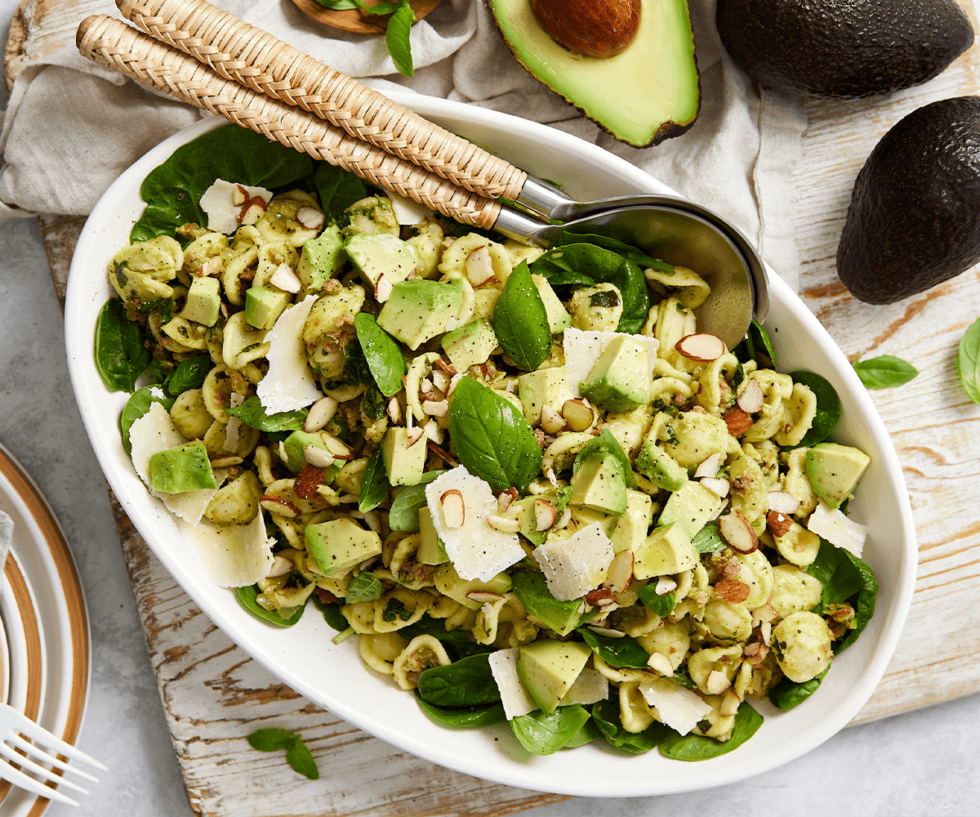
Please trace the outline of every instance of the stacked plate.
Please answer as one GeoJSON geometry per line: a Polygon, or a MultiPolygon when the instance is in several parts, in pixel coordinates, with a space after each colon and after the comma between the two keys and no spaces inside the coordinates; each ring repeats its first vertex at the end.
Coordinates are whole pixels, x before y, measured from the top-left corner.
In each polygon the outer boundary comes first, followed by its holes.
{"type": "MultiPolygon", "coordinates": [[[[0,445],[0,509],[13,519],[13,539],[3,570],[3,584],[0,593],[0,698],[67,742],[74,743],[80,728],[89,685],[90,651],[88,620],[82,588],[68,545],[53,514],[35,484],[5,448],[0,445]]],[[[0,812],[6,817],[41,814],[49,802],[0,780],[0,812]]]]}

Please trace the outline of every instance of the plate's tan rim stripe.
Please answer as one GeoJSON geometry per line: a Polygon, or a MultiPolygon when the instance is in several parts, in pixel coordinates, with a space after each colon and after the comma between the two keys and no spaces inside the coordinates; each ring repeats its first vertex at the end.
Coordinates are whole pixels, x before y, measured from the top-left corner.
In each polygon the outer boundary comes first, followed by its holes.
{"type": "MultiPolygon", "coordinates": [[[[79,731],[87,690],[90,660],[88,623],[83,591],[72,556],[60,528],[49,507],[33,482],[0,444],[0,470],[13,486],[22,500],[27,504],[47,543],[55,564],[68,613],[72,651],[72,673],[69,706],[62,738],[69,743],[74,743],[79,731]]],[[[30,596],[19,570],[14,562],[13,574],[19,579],[27,607],[31,609],[30,596]]],[[[50,801],[40,797],[28,817],[40,817],[50,801]]],[[[37,656],[40,661],[40,640],[34,616],[24,618],[33,624],[37,656]]],[[[39,700],[32,705],[28,699],[29,717],[36,717],[39,700]]],[[[14,561],[8,556],[7,571],[14,561]]],[[[18,604],[21,609],[25,609],[19,596],[18,604]]],[[[0,787],[0,802],[5,793],[0,787]]],[[[40,690],[39,681],[34,688],[40,690]]]]}

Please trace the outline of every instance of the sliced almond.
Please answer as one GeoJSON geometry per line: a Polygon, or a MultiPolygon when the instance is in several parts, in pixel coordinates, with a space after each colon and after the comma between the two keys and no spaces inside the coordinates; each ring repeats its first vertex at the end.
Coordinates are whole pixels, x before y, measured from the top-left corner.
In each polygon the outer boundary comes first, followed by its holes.
{"type": "Polygon", "coordinates": [[[541,410],[541,428],[547,433],[551,435],[555,435],[560,433],[567,427],[567,423],[560,413],[549,405],[545,404],[541,410]]]}
{"type": "Polygon", "coordinates": [[[571,511],[567,507],[562,513],[553,527],[553,530],[560,530],[565,528],[571,520],[571,511]]]}
{"type": "Polygon", "coordinates": [[[266,204],[263,199],[257,197],[249,200],[243,207],[238,220],[241,225],[254,225],[264,215],[266,208],[266,204]]]}
{"type": "Polygon", "coordinates": [[[505,513],[512,503],[514,501],[518,498],[519,494],[517,490],[512,487],[500,493],[497,498],[498,508],[501,513],[505,513]]]}
{"type": "Polygon", "coordinates": [[[452,467],[457,467],[459,464],[458,460],[452,456],[449,452],[430,440],[427,443],[427,448],[430,451],[452,467]]]}
{"type": "Polygon", "coordinates": [[[646,663],[649,667],[662,675],[669,677],[673,677],[674,671],[673,666],[669,658],[665,655],[658,652],[653,652],[646,663]]]}
{"type": "Polygon", "coordinates": [[[770,622],[775,619],[776,615],[775,608],[768,603],[752,610],[752,626],[757,627],[763,622],[770,622]]]}
{"type": "Polygon", "coordinates": [[[294,481],[293,488],[294,493],[299,497],[310,502],[318,497],[320,488],[323,487],[324,473],[324,468],[308,463],[301,470],[294,481]]]}
{"type": "Polygon", "coordinates": [[[671,577],[667,576],[659,578],[656,586],[655,591],[658,596],[664,596],[676,590],[677,586],[677,581],[671,577]]]}
{"type": "Polygon", "coordinates": [[[429,419],[422,427],[425,435],[430,442],[440,445],[444,442],[445,430],[440,427],[435,419],[429,419]]]}
{"type": "Polygon", "coordinates": [[[793,523],[793,519],[789,516],[781,512],[772,510],[767,513],[767,527],[775,538],[780,538],[786,535],[792,527],[793,523]]]}
{"type": "Polygon", "coordinates": [[[459,529],[463,527],[466,517],[466,512],[464,500],[461,492],[457,489],[451,489],[446,491],[441,495],[440,499],[446,526],[451,529],[459,529]]]}
{"type": "Polygon", "coordinates": [[[771,621],[764,621],[759,626],[760,637],[766,646],[771,646],[771,637],[772,625],[771,621]]]}
{"type": "Polygon", "coordinates": [[[585,594],[584,598],[590,605],[600,607],[607,606],[615,601],[614,592],[608,587],[602,587],[593,590],[585,594]]]}
{"type": "Polygon", "coordinates": [[[467,598],[472,601],[482,604],[497,602],[504,598],[502,595],[488,591],[473,591],[467,594],[467,598]]]}
{"type": "Polygon", "coordinates": [[[719,695],[729,689],[731,684],[727,676],[723,671],[718,670],[714,670],[709,673],[705,682],[705,692],[710,695],[719,695]]]}
{"type": "Polygon", "coordinates": [[[447,392],[450,380],[449,376],[441,370],[436,369],[431,372],[431,378],[433,385],[436,389],[444,394],[447,392]]]}
{"type": "Polygon", "coordinates": [[[231,202],[233,206],[240,206],[246,202],[249,197],[248,192],[244,186],[237,184],[231,194],[231,202]]]}
{"type": "Polygon", "coordinates": [[[737,406],[735,406],[728,411],[724,416],[725,422],[731,435],[737,437],[745,433],[754,423],[750,414],[737,406]]]}
{"type": "Polygon", "coordinates": [[[364,513],[364,520],[369,529],[374,532],[380,534],[382,530],[381,518],[380,513],[376,510],[372,510],[364,513]]]}
{"type": "Polygon", "coordinates": [[[630,550],[623,550],[614,556],[607,570],[605,583],[612,591],[617,596],[625,592],[629,587],[633,579],[634,561],[634,553],[630,550]]]}
{"type": "Polygon", "coordinates": [[[434,389],[432,380],[426,376],[420,381],[419,392],[424,397],[428,395],[434,394],[434,389]]]}
{"type": "Polygon", "coordinates": [[[335,463],[336,459],[330,452],[317,446],[310,445],[303,448],[303,455],[307,463],[319,468],[327,468],[331,466],[335,463]]]}
{"type": "Polygon", "coordinates": [[[724,717],[734,717],[737,713],[741,702],[736,694],[733,690],[729,689],[725,694],[719,707],[719,713],[724,717]]]}
{"type": "Polygon", "coordinates": [[[451,378],[458,375],[455,368],[440,357],[433,360],[433,367],[437,367],[451,378]]]}
{"type": "Polygon", "coordinates": [[[336,413],[339,403],[334,397],[324,396],[313,403],[309,410],[304,422],[304,430],[309,433],[317,431],[327,425],[336,413]]]}
{"type": "Polygon", "coordinates": [[[625,637],[627,633],[616,629],[599,626],[591,625],[590,624],[589,629],[600,635],[614,638],[625,637]]]}
{"type": "Polygon", "coordinates": [[[259,505],[264,509],[271,513],[289,518],[296,518],[300,513],[299,509],[294,505],[281,497],[274,495],[262,495],[259,500],[259,505]]]}
{"type": "Polygon", "coordinates": [[[739,408],[748,413],[753,414],[759,412],[763,408],[764,402],[764,394],[760,385],[756,379],[751,378],[736,401],[739,408]]]}
{"type": "Polygon", "coordinates": [[[515,518],[498,515],[489,515],[486,519],[489,526],[494,530],[503,533],[514,534],[518,533],[520,528],[519,521],[515,518]]]}
{"type": "Polygon", "coordinates": [[[244,460],[237,455],[227,454],[211,459],[210,462],[212,469],[229,468],[241,464],[244,460]]]}
{"type": "Polygon", "coordinates": [[[711,362],[722,356],[726,350],[724,342],[717,336],[707,333],[695,333],[684,337],[675,343],[674,347],[683,357],[699,362],[711,362]]]}
{"type": "Polygon", "coordinates": [[[296,220],[306,229],[316,230],[322,227],[325,222],[325,215],[323,211],[318,208],[307,206],[303,206],[297,211],[296,220]]]}
{"type": "Polygon", "coordinates": [[[215,256],[203,263],[199,269],[199,273],[202,277],[206,277],[216,275],[221,271],[222,265],[222,260],[220,256],[215,256]]]}
{"type": "Polygon", "coordinates": [[[401,407],[397,397],[394,396],[389,400],[387,409],[389,418],[393,424],[397,425],[401,423],[402,415],[401,407]]]}
{"type": "Polygon", "coordinates": [[[694,479],[712,478],[716,477],[722,461],[723,457],[722,453],[716,452],[703,460],[696,469],[694,475],[694,479]]]}
{"type": "Polygon", "coordinates": [[[438,401],[426,401],[422,403],[422,409],[425,414],[437,417],[444,417],[449,413],[450,407],[448,401],[444,400],[438,401]]]}
{"type": "Polygon", "coordinates": [[[758,539],[751,525],[743,514],[739,511],[734,511],[719,517],[718,522],[719,532],[728,545],[739,552],[746,553],[754,552],[758,547],[758,539]]]}
{"type": "Polygon", "coordinates": [[[562,407],[561,413],[568,425],[569,429],[575,432],[582,432],[590,428],[594,423],[596,416],[595,410],[592,407],[585,399],[575,399],[566,400],[562,407]]]}
{"type": "Polygon", "coordinates": [[[772,491],[767,494],[767,506],[769,511],[775,511],[785,514],[792,514],[797,512],[801,505],[801,501],[786,491],[772,491]]]}
{"type": "Polygon", "coordinates": [[[469,253],[465,261],[464,266],[466,277],[473,286],[477,287],[494,277],[491,254],[487,245],[482,245],[469,253]]]}
{"type": "Polygon", "coordinates": [[[379,276],[375,286],[374,294],[376,300],[380,303],[385,303],[390,297],[393,291],[393,284],[383,273],[379,276]]]}
{"type": "Polygon", "coordinates": [[[407,429],[406,439],[409,446],[416,444],[425,434],[424,428],[416,426],[407,429]]]}
{"type": "Polygon", "coordinates": [[[750,587],[748,584],[734,580],[726,580],[717,583],[714,587],[716,597],[722,601],[734,603],[740,603],[746,600],[750,593],[750,587]]]}
{"type": "Polygon", "coordinates": [[[273,558],[273,563],[268,572],[266,578],[276,578],[288,575],[293,571],[293,564],[290,560],[278,555],[273,558]]]}
{"type": "Polygon", "coordinates": [[[536,532],[543,532],[553,527],[557,521],[558,515],[557,510],[551,502],[540,498],[535,500],[534,505],[535,520],[536,532]]]}
{"type": "Polygon", "coordinates": [[[335,459],[344,460],[349,460],[353,458],[353,452],[347,445],[338,438],[325,434],[322,438],[327,450],[335,459]]]}
{"type": "Polygon", "coordinates": [[[700,480],[701,485],[722,498],[727,496],[731,488],[729,481],[725,479],[716,477],[704,478],[700,480]]]}
{"type": "Polygon", "coordinates": [[[285,263],[281,263],[275,270],[269,279],[269,283],[273,286],[285,292],[294,294],[299,293],[302,288],[302,282],[292,267],[285,263]]]}

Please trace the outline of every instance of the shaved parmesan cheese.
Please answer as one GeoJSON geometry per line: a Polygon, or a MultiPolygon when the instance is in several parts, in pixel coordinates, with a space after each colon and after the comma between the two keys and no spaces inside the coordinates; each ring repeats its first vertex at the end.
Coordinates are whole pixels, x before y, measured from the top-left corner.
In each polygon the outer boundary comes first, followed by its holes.
{"type": "Polygon", "coordinates": [[[309,366],[302,336],[303,328],[317,296],[309,295],[302,301],[285,310],[264,338],[270,345],[267,355],[269,370],[257,386],[256,392],[263,407],[270,413],[288,412],[310,405],[322,396],[317,386],[314,375],[309,366]]]}
{"type": "Polygon", "coordinates": [[[272,549],[276,539],[267,536],[263,515],[259,513],[248,525],[215,525],[206,520],[201,521],[196,527],[184,523],[180,525],[182,532],[194,546],[202,561],[210,581],[221,587],[238,587],[251,585],[266,577],[271,570],[274,560],[272,549]]]}
{"type": "Polygon", "coordinates": [[[833,509],[820,499],[816,508],[807,521],[806,526],[810,532],[819,536],[836,546],[845,549],[857,557],[861,557],[868,530],[867,526],[853,521],[838,509],[833,509]]]}
{"type": "Polygon", "coordinates": [[[257,197],[268,203],[272,197],[272,192],[264,188],[242,185],[218,179],[205,191],[200,200],[200,207],[208,217],[208,229],[222,233],[229,234],[236,232],[241,223],[242,206],[249,200],[257,197]]]}
{"type": "MultiPolygon", "coordinates": [[[[580,397],[579,385],[582,380],[586,379],[607,345],[622,334],[617,332],[584,331],[569,327],[563,334],[563,348],[569,384],[575,396],[580,397]]],[[[649,376],[652,381],[659,343],[655,338],[640,335],[631,334],[625,335],[646,349],[649,369],[649,376]]]]}
{"type": "Polygon", "coordinates": [[[534,550],[534,556],[544,574],[549,591],[560,602],[579,598],[598,586],[604,579],[615,554],[612,544],[599,523],[594,523],[581,529],[570,537],[562,539],[550,539],[534,550]]]}
{"type": "Polygon", "coordinates": [[[580,673],[572,685],[561,699],[560,705],[590,705],[609,698],[609,680],[600,671],[586,666],[580,673]]]}
{"type": "Polygon", "coordinates": [[[161,500],[172,513],[193,526],[199,523],[207,506],[228,475],[227,469],[214,469],[216,489],[203,489],[172,494],[153,491],[151,486],[150,461],[154,454],[180,446],[189,441],[174,427],[169,413],[162,404],[154,402],[147,413],[133,423],[130,429],[130,441],[134,468],[153,496],[161,500]]]}
{"type": "Polygon", "coordinates": [[[521,683],[517,671],[517,661],[520,648],[498,650],[489,654],[489,662],[492,674],[500,693],[505,715],[508,720],[527,714],[538,708],[521,683]]]}
{"type": "Polygon", "coordinates": [[[428,217],[434,215],[433,211],[409,198],[393,193],[387,193],[391,201],[392,207],[399,225],[408,226],[416,225],[424,220],[428,217]]]}
{"type": "Polygon", "coordinates": [[[494,576],[522,559],[525,555],[517,534],[498,531],[490,527],[487,520],[498,513],[497,500],[489,484],[480,478],[470,474],[462,465],[441,475],[426,486],[425,493],[431,520],[438,536],[444,543],[446,553],[460,577],[466,580],[488,581],[494,576]],[[441,497],[450,490],[458,490],[463,498],[464,520],[460,527],[447,526],[441,497]]]}
{"type": "Polygon", "coordinates": [[[681,735],[689,734],[703,718],[712,712],[712,707],[693,692],[672,681],[660,677],[640,683],[639,689],[648,705],[656,709],[663,723],[681,735]]]}

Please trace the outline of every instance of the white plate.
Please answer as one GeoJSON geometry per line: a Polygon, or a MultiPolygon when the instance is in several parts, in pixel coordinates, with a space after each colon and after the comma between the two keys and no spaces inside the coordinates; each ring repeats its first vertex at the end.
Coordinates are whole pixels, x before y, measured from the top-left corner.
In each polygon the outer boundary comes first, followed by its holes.
{"type": "MultiPolygon", "coordinates": [[[[877,613],[858,643],[837,659],[817,695],[789,714],[760,705],[767,722],[748,744],[725,756],[695,764],[667,760],[655,752],[629,758],[593,744],[547,757],[528,757],[503,725],[478,731],[453,731],[433,724],[406,693],[364,667],[353,643],[331,645],[332,632],[311,607],[297,625],[284,631],[261,624],[239,606],[234,593],[208,584],[197,556],[162,505],[151,498],[136,475],[120,441],[117,420],[127,395],[107,392],[96,371],[92,353],[93,330],[99,310],[110,293],[105,272],[114,253],[127,243],[129,230],[144,208],[138,193],[142,179],[178,146],[223,121],[208,120],[172,137],[139,160],[107,191],[87,222],[72,263],[66,309],[66,331],[70,372],[83,420],[105,474],[126,512],[164,565],[210,618],[248,653],[302,695],[379,738],[443,766],[489,780],[528,789],[585,796],[639,796],[692,791],[744,779],[792,761],[834,735],[858,713],[881,678],[897,642],[911,601],[917,555],[911,512],[899,462],[882,423],[851,366],[815,318],[779,278],[773,275],[768,327],[777,342],[784,370],[808,368],[828,378],[841,394],[845,415],[835,438],[865,449],[873,460],[852,506],[854,516],[872,527],[866,556],[881,583],[877,613]]],[[[586,142],[547,127],[473,106],[400,93],[395,99],[543,178],[560,180],[570,194],[582,199],[645,192],[673,192],[630,164],[586,142]]]]}
{"type": "MultiPolygon", "coordinates": [[[[67,742],[74,743],[78,737],[87,698],[90,669],[88,620],[84,597],[72,556],[60,527],[36,485],[4,447],[0,445],[0,509],[10,515],[14,522],[13,540],[4,571],[5,583],[0,604],[9,655],[9,704],[67,742]]],[[[0,782],[0,811],[5,817],[40,816],[50,801],[0,782]]]]}

